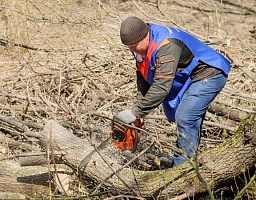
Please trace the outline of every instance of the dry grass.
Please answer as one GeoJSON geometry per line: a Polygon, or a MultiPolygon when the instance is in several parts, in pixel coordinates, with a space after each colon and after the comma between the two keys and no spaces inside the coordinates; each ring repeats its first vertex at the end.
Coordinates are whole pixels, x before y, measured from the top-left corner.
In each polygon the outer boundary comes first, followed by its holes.
{"type": "MultiPolygon", "coordinates": [[[[1,113],[14,118],[43,126],[50,119],[55,119],[72,129],[74,120],[78,118],[83,121],[90,127],[108,132],[110,120],[98,116],[103,116],[111,118],[113,114],[125,108],[131,107],[136,100],[136,94],[134,62],[128,50],[121,43],[119,37],[119,27],[122,20],[131,15],[136,15],[147,21],[178,27],[190,32],[217,50],[225,54],[232,62],[232,68],[227,85],[215,101],[233,109],[250,113],[255,112],[256,98],[255,76],[256,70],[256,40],[255,25],[256,6],[253,0],[218,1],[194,0],[183,2],[167,0],[163,1],[124,1],[112,0],[106,1],[74,0],[64,1],[2,0],[0,26],[0,67],[2,74],[0,79],[1,89],[1,113]],[[96,113],[98,117],[92,117],[91,112],[96,113]]],[[[171,141],[175,139],[174,135],[174,125],[168,123],[163,117],[161,106],[150,115],[155,119],[148,119],[146,123],[149,130],[159,138],[168,136],[171,141]]],[[[236,129],[238,123],[223,117],[216,116],[211,113],[207,113],[207,120],[217,125],[214,127],[205,125],[204,130],[207,136],[213,139],[223,139],[223,129],[218,127],[218,125],[226,125],[236,129]]],[[[12,132],[17,132],[2,122],[2,129],[12,132]]],[[[203,145],[210,145],[206,141],[203,145]]],[[[228,131],[228,135],[233,133],[228,131]]]]}

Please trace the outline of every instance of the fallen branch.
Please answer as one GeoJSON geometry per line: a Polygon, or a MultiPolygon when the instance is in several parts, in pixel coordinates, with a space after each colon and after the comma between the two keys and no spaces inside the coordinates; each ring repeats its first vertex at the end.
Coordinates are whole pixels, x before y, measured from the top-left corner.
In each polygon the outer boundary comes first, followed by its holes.
{"type": "MultiPolygon", "coordinates": [[[[139,194],[143,197],[149,197],[157,195],[167,195],[171,198],[177,195],[182,195],[185,191],[188,196],[194,195],[200,193],[206,192],[206,189],[201,184],[193,167],[187,162],[180,166],[164,170],[150,171],[142,171],[124,167],[118,163],[118,158],[115,154],[111,144],[107,148],[95,153],[86,167],[84,171],[86,175],[97,181],[103,181],[106,186],[114,186],[119,190],[128,194],[135,194],[131,191],[137,191],[135,195],[139,194]],[[111,167],[115,170],[118,175],[113,174],[113,171],[109,168],[107,163],[111,163],[111,167]],[[122,182],[118,177],[122,177],[122,182]],[[128,185],[133,190],[128,189],[128,185]]],[[[246,170],[254,167],[256,160],[255,145],[251,135],[256,135],[255,120],[254,116],[244,121],[239,128],[234,136],[210,150],[198,156],[199,166],[199,172],[210,188],[218,188],[231,180],[235,177],[240,175],[242,170],[246,170]]],[[[93,150],[93,147],[87,142],[73,136],[55,121],[49,121],[45,127],[42,135],[52,134],[53,146],[55,150],[65,150],[68,154],[63,157],[67,164],[76,168],[84,157],[93,150]]],[[[46,139],[41,142],[46,143],[46,139]]]]}

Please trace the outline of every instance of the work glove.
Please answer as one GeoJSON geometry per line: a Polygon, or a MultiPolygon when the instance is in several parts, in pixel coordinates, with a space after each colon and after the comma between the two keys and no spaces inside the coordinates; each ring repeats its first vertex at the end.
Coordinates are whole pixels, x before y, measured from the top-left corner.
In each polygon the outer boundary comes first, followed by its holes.
{"type": "Polygon", "coordinates": [[[131,110],[126,110],[119,112],[116,116],[117,118],[121,120],[125,123],[129,124],[133,123],[136,119],[136,117],[131,110]]]}

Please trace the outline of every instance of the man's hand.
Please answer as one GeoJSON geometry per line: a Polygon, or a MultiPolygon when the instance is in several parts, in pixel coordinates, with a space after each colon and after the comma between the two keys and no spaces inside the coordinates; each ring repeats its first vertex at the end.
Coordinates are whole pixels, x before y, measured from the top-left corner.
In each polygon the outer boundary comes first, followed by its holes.
{"type": "Polygon", "coordinates": [[[136,119],[136,117],[131,110],[125,110],[120,112],[119,112],[116,117],[123,121],[124,122],[128,124],[129,124],[133,123],[136,119]]]}

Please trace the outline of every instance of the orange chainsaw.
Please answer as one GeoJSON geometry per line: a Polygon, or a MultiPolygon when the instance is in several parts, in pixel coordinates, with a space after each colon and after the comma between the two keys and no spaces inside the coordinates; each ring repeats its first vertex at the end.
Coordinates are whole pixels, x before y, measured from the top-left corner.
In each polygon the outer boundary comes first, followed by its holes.
{"type": "MultiPolygon", "coordinates": [[[[137,146],[140,140],[141,134],[139,130],[130,126],[129,127],[124,125],[117,117],[115,117],[113,118],[112,127],[110,133],[112,137],[113,145],[118,149],[121,151],[128,150],[132,150],[130,151],[135,152],[137,148],[137,146]]],[[[142,119],[139,118],[138,117],[132,125],[139,128],[144,128],[144,124],[142,119]]]]}

